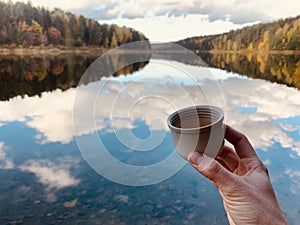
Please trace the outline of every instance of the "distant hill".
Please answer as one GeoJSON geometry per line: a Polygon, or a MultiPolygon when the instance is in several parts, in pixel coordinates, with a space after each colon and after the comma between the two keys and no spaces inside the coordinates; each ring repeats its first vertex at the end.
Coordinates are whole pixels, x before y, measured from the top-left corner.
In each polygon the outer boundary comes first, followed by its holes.
{"type": "Polygon", "coordinates": [[[130,28],[120,27],[113,25],[100,25],[97,21],[90,19],[57,9],[50,11],[42,7],[33,7],[30,2],[26,3],[17,2],[15,4],[11,2],[5,3],[0,1],[0,47],[19,47],[42,46],[62,46],[71,47],[96,46],[106,48],[112,48],[125,43],[147,39],[143,34],[130,28]]]}
{"type": "Polygon", "coordinates": [[[296,50],[300,50],[300,16],[294,17],[296,18],[281,19],[275,22],[269,23],[263,23],[245,27],[244,28],[217,35],[213,35],[193,37],[178,41],[176,43],[197,52],[200,51],[223,50],[228,51],[241,51],[245,50],[252,51],[273,51],[296,50]]]}

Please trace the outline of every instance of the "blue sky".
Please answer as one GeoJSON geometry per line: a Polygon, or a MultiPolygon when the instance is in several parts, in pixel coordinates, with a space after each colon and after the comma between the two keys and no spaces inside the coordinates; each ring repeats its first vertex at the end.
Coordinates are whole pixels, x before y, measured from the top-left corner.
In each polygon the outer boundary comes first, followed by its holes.
{"type": "Polygon", "coordinates": [[[146,35],[150,40],[155,42],[166,41],[173,41],[192,36],[221,33],[255,23],[260,22],[268,22],[283,18],[295,16],[300,14],[300,0],[263,0],[251,0],[247,1],[241,0],[191,0],[187,1],[177,0],[98,0],[51,0],[30,0],[34,6],[44,6],[50,10],[56,7],[68,11],[78,14],[82,14],[86,17],[95,19],[102,23],[114,24],[131,27],[140,31],[146,35]]]}

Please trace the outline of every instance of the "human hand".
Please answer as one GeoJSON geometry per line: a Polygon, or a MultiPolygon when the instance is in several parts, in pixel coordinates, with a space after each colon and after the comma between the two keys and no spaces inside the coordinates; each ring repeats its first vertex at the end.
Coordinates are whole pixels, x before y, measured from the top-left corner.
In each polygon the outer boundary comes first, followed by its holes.
{"type": "Polygon", "coordinates": [[[236,224],[270,224],[274,225],[279,224],[288,224],[279,207],[269,176],[267,169],[258,157],[246,136],[227,125],[226,126],[225,139],[233,145],[235,150],[227,146],[224,147],[221,153],[217,156],[216,160],[207,156],[196,152],[190,153],[188,158],[191,165],[199,172],[210,180],[218,188],[223,200],[224,207],[227,214],[228,220],[231,225],[236,224]]]}

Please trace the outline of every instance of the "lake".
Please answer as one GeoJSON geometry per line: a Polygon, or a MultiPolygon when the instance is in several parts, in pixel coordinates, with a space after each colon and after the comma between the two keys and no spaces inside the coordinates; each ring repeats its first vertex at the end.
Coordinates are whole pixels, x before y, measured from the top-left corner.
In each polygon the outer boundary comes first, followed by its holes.
{"type": "Polygon", "coordinates": [[[211,104],[224,108],[225,122],[246,134],[267,167],[282,210],[291,224],[297,224],[300,219],[300,93],[298,88],[300,59],[296,56],[259,56],[247,57],[241,56],[244,60],[237,60],[237,56],[205,55],[201,58],[189,55],[155,54],[150,55],[145,53],[139,59],[135,56],[123,54],[97,58],[66,55],[62,56],[8,56],[0,58],[0,109],[0,224],[187,224],[228,224],[221,198],[216,188],[181,159],[174,150],[171,134],[166,123],[167,116],[177,109],[196,104],[211,104]],[[272,66],[271,58],[285,70],[272,66]],[[249,60],[250,66],[234,67],[249,60]],[[265,74],[264,79],[258,79],[258,74],[265,74]]]}

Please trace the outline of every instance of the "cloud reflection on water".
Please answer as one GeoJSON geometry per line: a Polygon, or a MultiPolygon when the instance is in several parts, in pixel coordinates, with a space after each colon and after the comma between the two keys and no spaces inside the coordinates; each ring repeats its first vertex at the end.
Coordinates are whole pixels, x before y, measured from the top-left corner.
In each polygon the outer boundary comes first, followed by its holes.
{"type": "Polygon", "coordinates": [[[13,169],[15,166],[13,160],[7,156],[7,152],[9,149],[10,148],[6,146],[4,142],[0,142],[0,169],[13,169]]]}
{"type": "Polygon", "coordinates": [[[37,177],[38,181],[45,186],[45,196],[47,201],[52,202],[57,201],[56,192],[60,189],[73,186],[77,186],[80,182],[80,180],[72,176],[70,170],[78,164],[79,160],[72,157],[64,157],[58,159],[54,162],[50,160],[29,160],[19,166],[20,170],[27,172],[33,173],[37,177]]]}
{"type": "MultiPolygon", "coordinates": [[[[264,155],[264,161],[270,169],[274,186],[278,192],[279,200],[289,216],[295,221],[299,218],[297,205],[300,186],[300,171],[297,163],[300,156],[300,126],[299,122],[300,110],[300,93],[295,89],[262,80],[250,79],[215,69],[209,69],[218,81],[225,99],[225,122],[244,132],[249,138],[256,149],[263,150],[258,152],[264,155]]],[[[127,128],[132,129],[138,126],[137,121],[142,121],[153,131],[163,130],[169,132],[165,122],[167,117],[174,109],[165,99],[176,100],[177,107],[189,106],[188,96],[196,102],[201,103],[206,101],[205,96],[199,94],[199,90],[187,76],[172,76],[170,71],[153,68],[151,62],[144,70],[132,75],[118,78],[105,78],[99,82],[91,83],[83,88],[97,94],[100,86],[106,81],[105,89],[96,103],[96,126],[99,131],[109,134],[113,132],[113,127],[117,130],[127,128]],[[118,107],[113,109],[113,102],[117,99],[118,107]],[[115,120],[113,125],[110,120],[111,111],[115,120]],[[139,102],[130,108],[130,103],[139,102]],[[123,92],[125,86],[129,92],[123,92]],[[149,97],[140,99],[142,95],[149,97]],[[153,121],[157,116],[161,119],[153,121]],[[154,70],[156,74],[151,74],[154,70]]],[[[0,123],[3,127],[13,121],[20,121],[26,123],[28,127],[35,129],[37,133],[36,140],[38,144],[49,144],[57,142],[67,144],[73,142],[72,112],[76,89],[71,89],[63,92],[59,90],[49,93],[43,93],[41,97],[18,97],[6,102],[0,102],[0,123]]],[[[17,167],[9,153],[9,149],[4,142],[0,142],[0,169],[9,169],[18,168],[25,172],[33,173],[37,179],[45,188],[44,193],[46,200],[51,202],[56,201],[58,189],[77,186],[81,181],[71,174],[72,168],[78,164],[78,160],[64,158],[54,161],[47,159],[28,160],[17,167]]],[[[91,104],[89,98],[85,98],[80,107],[82,117],[77,121],[80,126],[74,135],[83,136],[94,132],[94,124],[86,123],[85,115],[86,105],[91,104]]],[[[199,75],[199,81],[209,92],[209,96],[215,96],[214,90],[210,90],[212,80],[204,79],[199,75]]],[[[222,98],[217,97],[213,99],[214,104],[223,105],[222,98]]]]}
{"type": "MultiPolygon", "coordinates": [[[[176,108],[189,106],[191,103],[202,104],[206,102],[205,96],[199,93],[199,88],[184,76],[177,75],[173,78],[167,70],[161,71],[162,79],[157,79],[157,65],[153,63],[153,75],[151,75],[151,62],[147,73],[142,75],[133,75],[119,79],[115,78],[106,78],[83,87],[91,93],[97,93],[105,81],[105,88],[98,99],[96,107],[96,129],[112,133],[113,129],[131,128],[136,127],[135,120],[142,120],[152,130],[168,130],[165,122],[168,115],[174,110],[174,106],[165,100],[171,100],[176,103],[176,108]],[[160,121],[153,122],[153,118],[159,117],[160,121]],[[111,120],[111,114],[115,120],[112,125],[111,120]],[[140,99],[137,105],[133,103],[140,99]],[[142,98],[144,95],[149,98],[142,98]]],[[[219,82],[225,98],[225,122],[246,133],[256,148],[266,150],[278,141],[283,148],[290,148],[300,156],[300,141],[289,135],[290,130],[300,132],[300,128],[292,123],[293,118],[297,119],[300,113],[299,90],[261,80],[251,80],[238,77],[234,74],[229,74],[221,70],[209,69],[214,74],[224,74],[219,82]],[[239,113],[241,108],[256,107],[255,111],[239,113]],[[287,117],[291,120],[276,125],[276,121],[287,117]]],[[[72,112],[76,89],[70,89],[64,92],[58,90],[50,93],[43,93],[41,98],[36,97],[14,98],[7,102],[0,102],[1,109],[0,116],[2,124],[12,121],[24,121],[28,126],[38,130],[37,141],[42,144],[52,142],[69,143],[73,139],[72,112]]],[[[86,105],[92,104],[87,96],[81,104],[79,114],[83,117],[76,121],[81,129],[77,129],[75,135],[79,136],[93,132],[95,128],[86,122],[85,113],[86,105]]],[[[222,105],[222,98],[214,95],[214,90],[209,89],[211,80],[203,78],[199,75],[197,80],[209,93],[215,104],[222,105]]]]}

